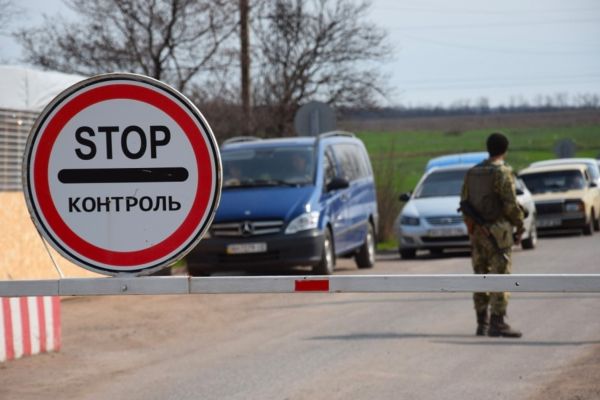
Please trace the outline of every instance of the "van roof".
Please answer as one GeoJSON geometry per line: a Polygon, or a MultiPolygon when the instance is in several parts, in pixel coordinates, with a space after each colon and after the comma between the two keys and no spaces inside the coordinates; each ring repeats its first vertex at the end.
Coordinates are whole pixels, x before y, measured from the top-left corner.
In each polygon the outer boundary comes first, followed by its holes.
{"type": "Polygon", "coordinates": [[[310,146],[314,144],[317,138],[313,137],[287,137],[285,138],[271,138],[267,139],[255,138],[241,138],[231,141],[226,141],[222,143],[221,148],[233,149],[242,148],[262,148],[288,146],[310,146]]]}
{"type": "Polygon", "coordinates": [[[340,141],[357,140],[357,138],[351,133],[340,131],[334,131],[332,132],[327,132],[315,137],[311,136],[286,137],[282,138],[267,138],[265,139],[257,137],[245,136],[235,137],[224,141],[221,145],[221,149],[254,148],[272,148],[286,146],[312,146],[319,140],[329,140],[340,141]]]}

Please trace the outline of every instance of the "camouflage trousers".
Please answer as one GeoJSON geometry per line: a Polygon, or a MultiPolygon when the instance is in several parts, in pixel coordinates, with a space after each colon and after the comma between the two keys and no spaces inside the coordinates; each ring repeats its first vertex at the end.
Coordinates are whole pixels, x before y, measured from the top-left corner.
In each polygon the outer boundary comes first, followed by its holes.
{"type": "MultiPolygon", "coordinates": [[[[511,248],[505,249],[508,259],[505,258],[496,250],[487,237],[478,235],[471,235],[472,251],[472,265],[475,274],[511,274],[511,248]]],[[[492,314],[505,316],[509,297],[509,292],[498,292],[496,293],[474,293],[473,298],[476,311],[481,312],[486,311],[489,305],[492,314]]]]}

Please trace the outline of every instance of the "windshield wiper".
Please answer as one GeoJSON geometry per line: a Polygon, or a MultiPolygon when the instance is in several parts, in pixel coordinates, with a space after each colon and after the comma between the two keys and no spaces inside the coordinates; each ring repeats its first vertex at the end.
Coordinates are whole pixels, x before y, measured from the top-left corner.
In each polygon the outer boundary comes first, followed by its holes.
{"type": "Polygon", "coordinates": [[[283,186],[296,187],[300,185],[301,183],[294,182],[290,182],[285,180],[275,179],[265,179],[263,180],[258,180],[255,182],[259,185],[264,186],[283,186]]]}
{"type": "Polygon", "coordinates": [[[237,188],[260,187],[274,187],[278,186],[297,187],[307,183],[305,182],[299,183],[289,182],[284,180],[272,179],[260,179],[256,180],[244,180],[238,183],[226,183],[223,188],[237,188]]]}

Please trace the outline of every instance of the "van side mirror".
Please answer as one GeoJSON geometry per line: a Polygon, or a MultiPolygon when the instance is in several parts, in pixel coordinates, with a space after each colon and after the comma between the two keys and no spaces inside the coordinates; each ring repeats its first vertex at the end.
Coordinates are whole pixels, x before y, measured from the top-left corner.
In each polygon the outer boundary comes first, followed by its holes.
{"type": "Polygon", "coordinates": [[[524,191],[520,188],[516,188],[516,195],[523,195],[524,193],[524,191]]]}
{"type": "Polygon", "coordinates": [[[593,181],[590,183],[590,187],[593,188],[598,187],[598,186],[597,182],[593,181]]]}
{"type": "Polygon", "coordinates": [[[348,180],[344,178],[337,176],[336,176],[331,179],[331,181],[327,184],[326,189],[328,192],[330,191],[348,188],[350,185],[348,180]]]}
{"type": "Polygon", "coordinates": [[[409,201],[412,194],[412,192],[406,192],[404,193],[403,193],[399,196],[399,200],[403,202],[407,202],[409,201]]]}

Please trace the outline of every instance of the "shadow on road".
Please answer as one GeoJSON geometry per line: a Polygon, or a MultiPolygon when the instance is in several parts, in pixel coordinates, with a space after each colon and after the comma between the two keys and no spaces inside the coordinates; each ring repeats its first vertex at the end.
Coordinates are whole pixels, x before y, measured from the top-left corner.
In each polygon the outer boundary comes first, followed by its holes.
{"type": "Polygon", "coordinates": [[[496,346],[530,346],[537,347],[548,346],[552,347],[561,346],[573,346],[596,345],[600,344],[600,340],[582,341],[541,341],[503,338],[484,338],[475,336],[471,334],[439,334],[411,333],[377,332],[375,333],[355,333],[344,335],[316,336],[306,339],[307,340],[357,341],[364,340],[390,340],[413,339],[443,339],[431,341],[434,343],[445,344],[464,345],[471,346],[475,345],[496,346]],[[474,340],[449,340],[447,339],[476,339],[474,340]]]}
{"type": "Polygon", "coordinates": [[[584,341],[535,341],[518,339],[496,338],[488,338],[487,340],[467,341],[469,342],[461,341],[437,341],[434,343],[447,344],[466,345],[470,346],[474,345],[499,346],[513,346],[548,347],[576,346],[595,345],[600,344],[600,340],[584,341]]]}

